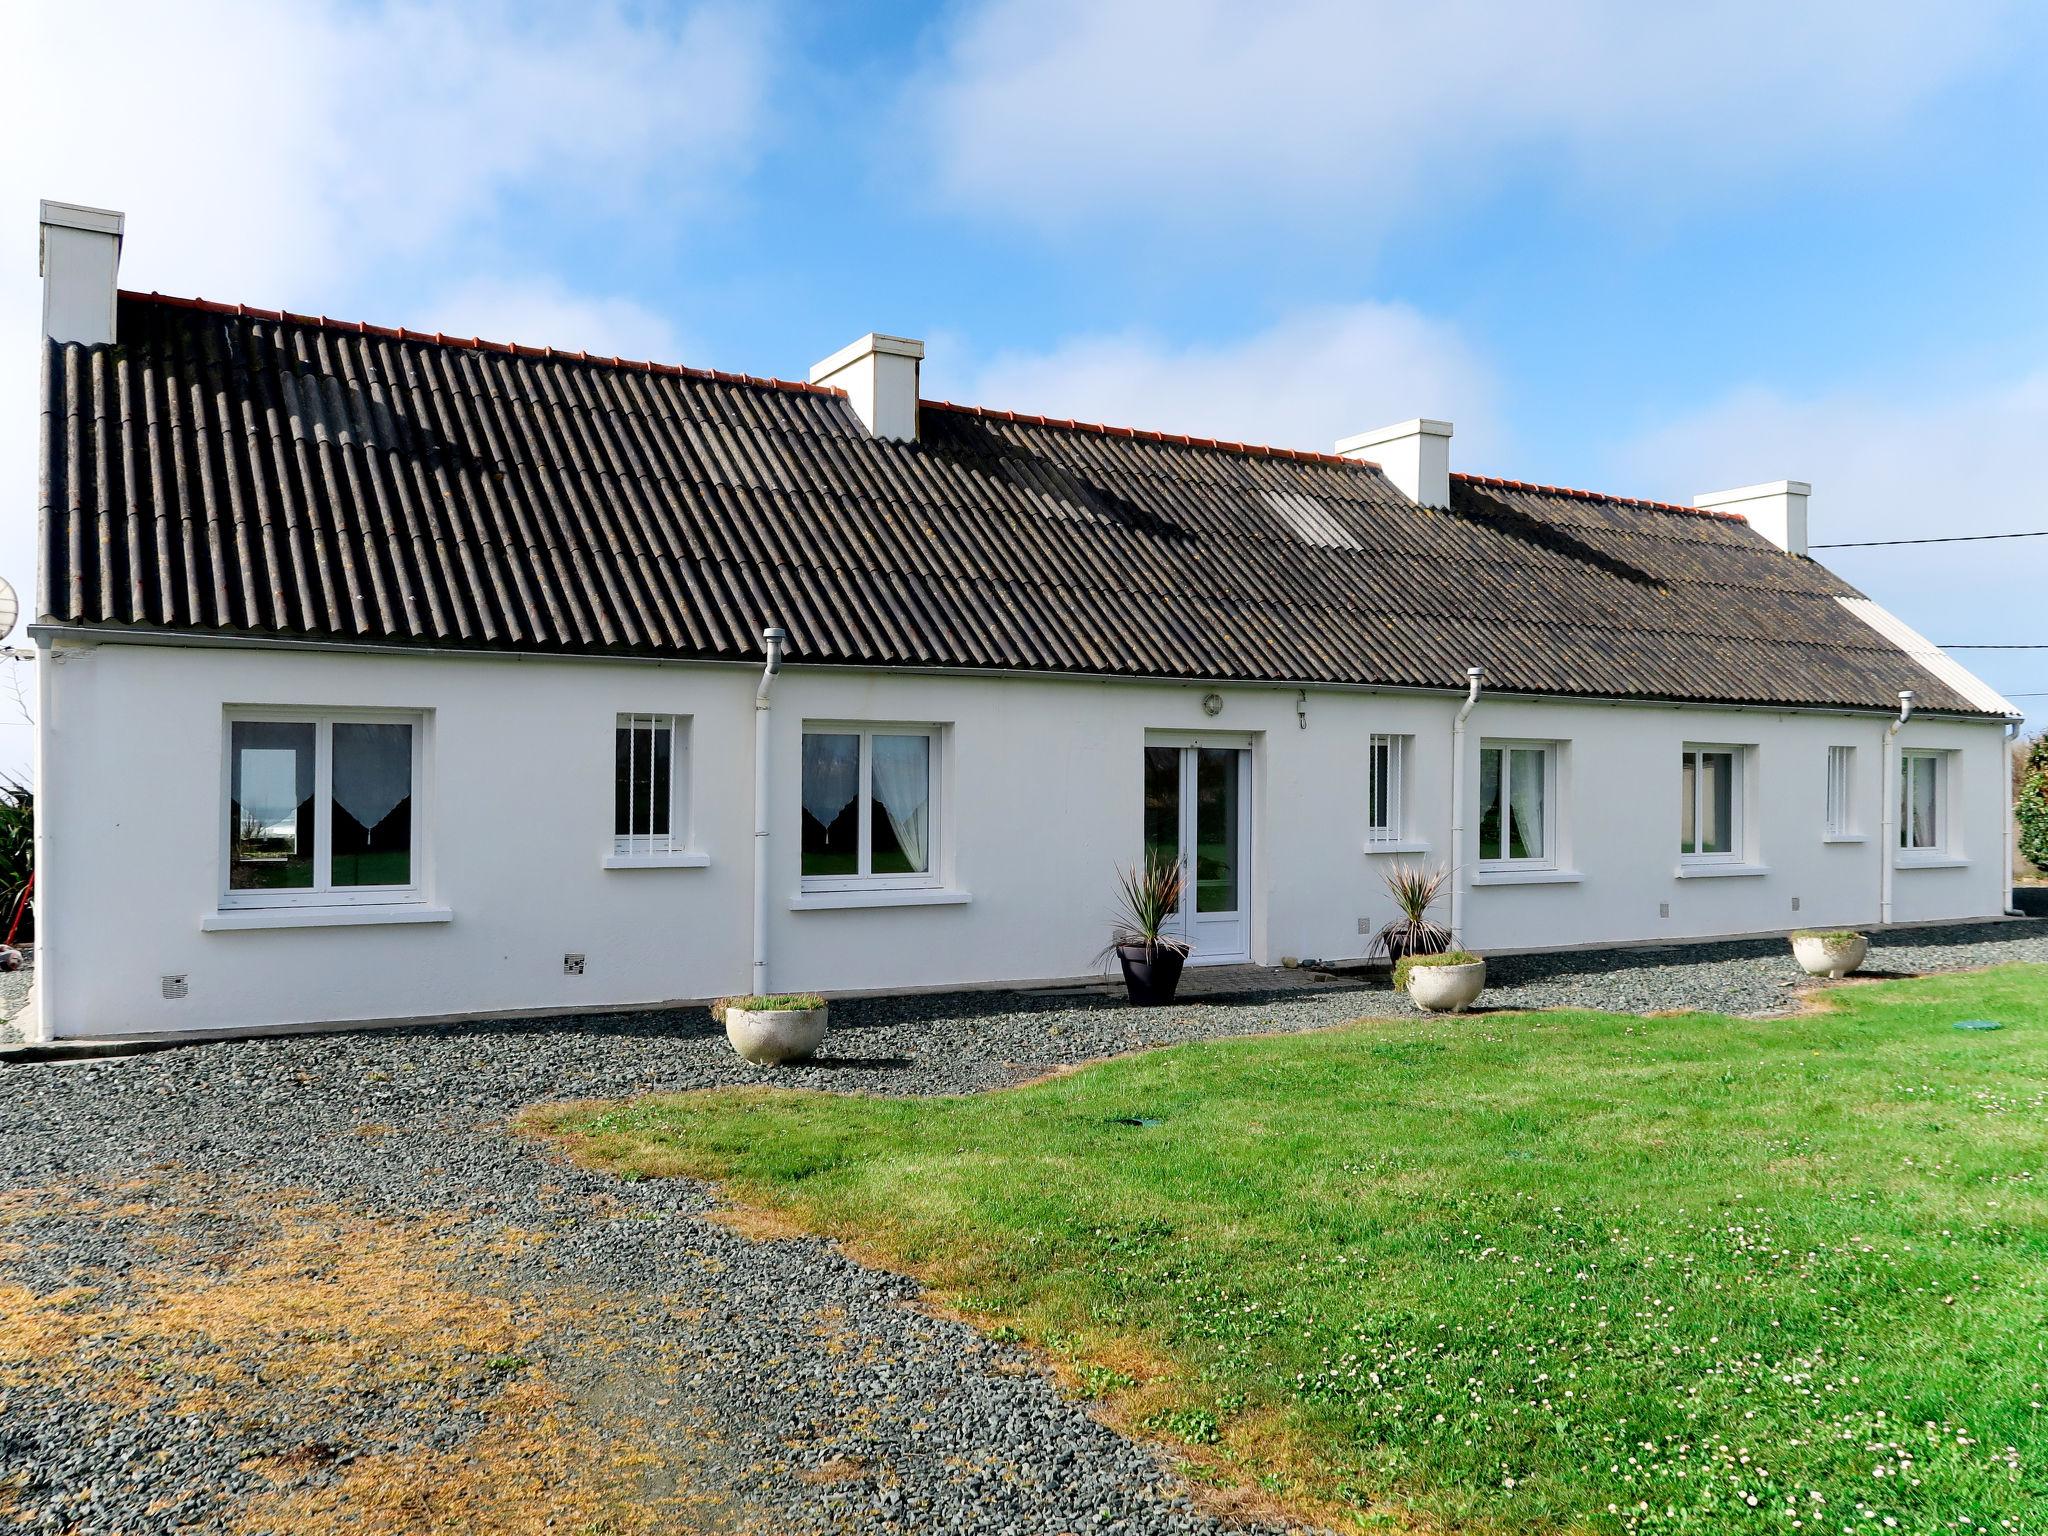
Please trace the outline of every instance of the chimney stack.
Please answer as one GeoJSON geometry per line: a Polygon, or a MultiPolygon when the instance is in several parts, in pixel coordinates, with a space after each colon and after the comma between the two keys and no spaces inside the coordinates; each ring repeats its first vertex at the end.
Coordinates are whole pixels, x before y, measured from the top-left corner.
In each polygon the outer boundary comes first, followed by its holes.
{"type": "Polygon", "coordinates": [[[1423,418],[1411,420],[1339,440],[1334,451],[1341,456],[1376,461],[1394,485],[1419,506],[1442,508],[1449,505],[1449,444],[1453,431],[1451,422],[1423,418]]]}
{"type": "Polygon", "coordinates": [[[43,316],[45,338],[88,345],[104,345],[115,341],[117,276],[124,221],[122,213],[43,199],[40,206],[40,268],[44,283],[43,316]]]}
{"type": "Polygon", "coordinates": [[[926,349],[921,341],[872,332],[813,366],[808,376],[811,383],[845,389],[850,404],[872,437],[910,441],[918,439],[919,370],[926,349]]]}
{"type": "Polygon", "coordinates": [[[1804,556],[1808,553],[1807,502],[1812,488],[1806,481],[1783,480],[1695,496],[1696,508],[1741,514],[1758,533],[1790,554],[1804,556]]]}

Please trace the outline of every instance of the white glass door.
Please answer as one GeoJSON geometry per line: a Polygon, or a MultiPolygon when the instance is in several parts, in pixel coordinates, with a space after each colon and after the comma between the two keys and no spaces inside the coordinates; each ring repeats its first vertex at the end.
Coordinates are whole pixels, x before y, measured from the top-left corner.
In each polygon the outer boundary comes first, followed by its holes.
{"type": "Polygon", "coordinates": [[[1178,860],[1188,873],[1188,892],[1172,929],[1191,944],[1190,964],[1244,962],[1250,959],[1250,750],[1238,746],[1151,742],[1145,746],[1144,831],[1146,859],[1178,860]]]}

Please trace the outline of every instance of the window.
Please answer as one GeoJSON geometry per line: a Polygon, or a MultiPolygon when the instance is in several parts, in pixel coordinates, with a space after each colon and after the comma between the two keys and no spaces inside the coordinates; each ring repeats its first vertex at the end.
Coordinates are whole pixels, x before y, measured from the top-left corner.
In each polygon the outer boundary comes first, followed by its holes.
{"type": "Polygon", "coordinates": [[[688,766],[688,720],[664,715],[621,714],[617,717],[615,733],[615,803],[613,854],[623,858],[655,858],[684,853],[691,842],[687,802],[688,766]]]}
{"type": "Polygon", "coordinates": [[[1556,863],[1550,807],[1554,801],[1555,755],[1553,743],[1486,743],[1480,750],[1480,783],[1479,852],[1482,866],[1551,867],[1556,863]]]}
{"type": "Polygon", "coordinates": [[[1682,752],[1680,823],[1682,860],[1692,862],[1736,862],[1742,857],[1742,748],[1687,745],[1682,752]]]}
{"type": "Polygon", "coordinates": [[[1404,773],[1409,737],[1375,734],[1370,737],[1368,749],[1367,820],[1366,838],[1369,843],[1389,843],[1400,841],[1404,820],[1404,773]]]}
{"type": "Polygon", "coordinates": [[[1907,853],[1938,854],[1947,851],[1946,753],[1908,750],[1901,753],[1901,793],[1899,827],[1899,848],[1907,853]]]}
{"type": "Polygon", "coordinates": [[[420,839],[413,803],[420,774],[421,724],[418,717],[266,712],[259,716],[237,716],[227,721],[224,907],[371,904],[419,900],[420,839]]]}
{"type": "Polygon", "coordinates": [[[1838,745],[1828,748],[1826,794],[1826,836],[1833,838],[1846,838],[1855,836],[1854,773],[1855,747],[1838,745]]]}
{"type": "Polygon", "coordinates": [[[801,873],[806,890],[844,889],[851,885],[927,886],[936,884],[933,841],[937,732],[932,729],[848,726],[807,728],[803,740],[801,873]]]}

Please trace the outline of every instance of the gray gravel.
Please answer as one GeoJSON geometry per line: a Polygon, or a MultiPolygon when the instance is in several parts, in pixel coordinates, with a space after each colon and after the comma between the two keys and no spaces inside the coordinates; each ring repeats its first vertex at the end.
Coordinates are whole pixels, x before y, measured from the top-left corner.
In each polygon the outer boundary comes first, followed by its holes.
{"type": "MultiPolygon", "coordinates": [[[[459,1214],[474,1285],[527,1303],[573,1290],[610,1297],[607,1350],[567,1326],[537,1345],[553,1375],[584,1403],[626,1404],[691,1496],[668,1530],[1221,1532],[1149,1452],[1103,1428],[1016,1351],[916,1308],[912,1282],[863,1268],[813,1239],[753,1241],[702,1217],[708,1192],[686,1180],[620,1184],[560,1164],[502,1130],[507,1117],[532,1102],[768,1080],[734,1059],[701,1010],[662,1014],[219,1043],[112,1060],[0,1067],[0,1284],[96,1287],[96,1305],[121,1303],[164,1253],[165,1236],[202,1257],[248,1239],[238,1200],[306,1199],[405,1224],[459,1214]],[[108,1206],[79,1210],[31,1191],[108,1195],[108,1206]],[[520,1231],[548,1234],[529,1248],[498,1241],[520,1231]]],[[[279,1411],[140,1412],[46,1383],[6,1384],[0,1372],[0,1514],[31,1529],[143,1533],[215,1528],[266,1485],[251,1459],[316,1449],[337,1478],[356,1457],[460,1443],[479,1426],[474,1392],[433,1401],[377,1389],[279,1411]]],[[[772,1075],[778,1084],[904,1095],[986,1089],[1130,1047],[1257,1031],[1306,1029],[1408,1007],[1379,982],[1288,973],[1265,978],[1267,990],[1136,1011],[1095,992],[1003,993],[842,1001],[822,1060],[772,1075]]],[[[1800,978],[1781,941],[1494,960],[1492,1006],[1773,1011],[1800,978]]],[[[2048,958],[2048,920],[1891,934],[1874,944],[1869,968],[1904,973],[2048,958]]]]}

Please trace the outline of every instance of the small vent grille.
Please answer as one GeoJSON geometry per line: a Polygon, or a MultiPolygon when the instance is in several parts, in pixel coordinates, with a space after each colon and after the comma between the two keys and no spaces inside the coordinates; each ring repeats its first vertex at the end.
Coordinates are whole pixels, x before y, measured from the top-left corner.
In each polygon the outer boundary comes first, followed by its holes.
{"type": "Polygon", "coordinates": [[[1302,494],[1267,491],[1263,496],[1272,509],[1301,541],[1318,547],[1358,551],[1363,547],[1319,500],[1302,494]]]}
{"type": "Polygon", "coordinates": [[[177,1000],[186,998],[189,994],[188,976],[183,974],[161,976],[161,989],[163,998],[167,1000],[177,1000]]]}
{"type": "Polygon", "coordinates": [[[563,972],[567,975],[581,975],[585,973],[586,959],[585,955],[581,953],[565,953],[563,961],[563,972]]]}

